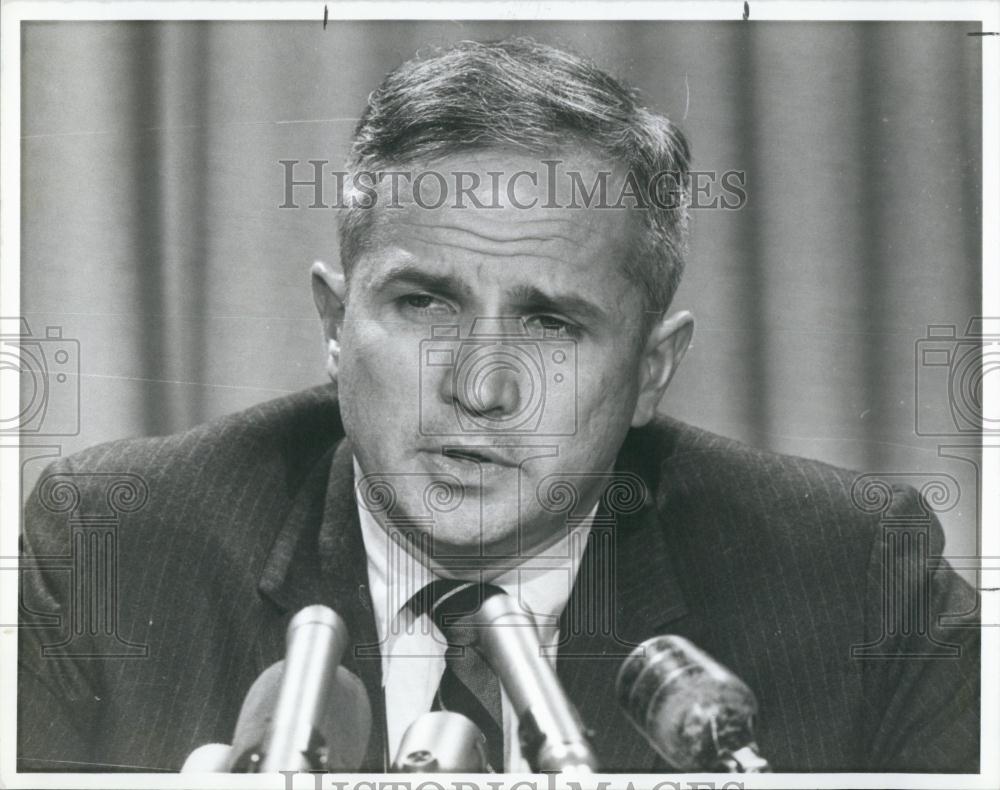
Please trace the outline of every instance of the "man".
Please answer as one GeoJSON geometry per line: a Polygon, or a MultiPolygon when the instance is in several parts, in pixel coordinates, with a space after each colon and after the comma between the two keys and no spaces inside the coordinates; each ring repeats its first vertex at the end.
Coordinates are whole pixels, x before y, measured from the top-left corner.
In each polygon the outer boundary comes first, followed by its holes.
{"type": "Polygon", "coordinates": [[[667,310],[680,277],[685,247],[688,149],[681,131],[604,72],[578,57],[523,39],[487,44],[467,43],[403,65],[372,94],[356,132],[337,263],[317,263],[311,272],[335,386],[295,395],[177,436],[111,443],[53,465],[26,508],[18,754],[23,769],[177,770],[195,746],[230,740],[241,702],[256,676],[283,655],[284,629],[293,613],[314,602],[330,605],[345,619],[354,643],[344,663],[364,680],[375,714],[364,770],[385,770],[410,723],[431,708],[462,709],[481,726],[494,770],[524,771],[515,715],[494,676],[480,675],[476,710],[451,707],[449,690],[465,683],[434,609],[457,589],[505,591],[533,616],[540,644],[589,729],[604,771],[669,770],[619,708],[614,689],[616,670],[635,645],[660,633],[684,635],[743,679],[759,699],[758,744],[777,771],[978,771],[978,694],[976,595],[944,562],[929,568],[925,558],[942,553],[942,530],[914,491],[858,485],[855,475],[822,464],[765,453],[658,416],[657,406],[691,339],[692,316],[667,310]],[[52,558],[88,556],[95,521],[112,514],[118,526],[103,559],[115,596],[100,629],[84,627],[87,576],[54,570],[52,558]],[[898,627],[882,597],[906,573],[915,580],[927,628],[898,627]],[[924,554],[891,543],[885,524],[914,523],[924,554]]]}

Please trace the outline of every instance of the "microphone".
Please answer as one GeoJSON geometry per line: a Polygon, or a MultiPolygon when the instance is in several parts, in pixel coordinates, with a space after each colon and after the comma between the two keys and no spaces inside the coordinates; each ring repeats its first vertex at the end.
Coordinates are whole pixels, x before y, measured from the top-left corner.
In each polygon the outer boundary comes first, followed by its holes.
{"type": "Polygon", "coordinates": [[[759,753],[753,734],[753,724],[758,705],[753,692],[738,677],[683,637],[668,635],[651,638],[635,648],[622,664],[616,680],[617,696],[627,716],[663,758],[679,771],[756,773],[771,771],[768,763],[759,753]]]}
{"type": "Polygon", "coordinates": [[[276,704],[280,689],[284,668],[284,661],[279,661],[267,668],[254,682],[244,699],[235,728],[227,771],[231,773],[245,773],[258,770],[261,752],[276,704]]]}
{"type": "Polygon", "coordinates": [[[487,773],[487,758],[484,746],[484,737],[478,727],[467,717],[455,712],[438,711],[426,713],[417,718],[406,730],[391,769],[394,772],[443,773],[487,773]]]}
{"type": "Polygon", "coordinates": [[[346,627],[341,618],[326,606],[312,605],[295,614],[288,628],[286,658],[263,671],[246,696],[236,727],[231,752],[230,772],[261,772],[327,770],[353,770],[359,766],[365,755],[371,726],[371,709],[365,688],[358,678],[339,664],[349,641],[346,627]]]}
{"type": "Polygon", "coordinates": [[[227,744],[215,743],[209,743],[201,746],[192,751],[186,759],[181,769],[181,773],[222,773],[226,772],[232,748],[227,744]]]}
{"type": "Polygon", "coordinates": [[[477,641],[486,659],[498,676],[518,716],[522,751],[534,772],[590,774],[598,770],[597,759],[577,712],[567,697],[551,665],[542,656],[534,621],[509,595],[496,594],[487,598],[476,613],[468,616],[470,623],[476,627],[477,641]]]}

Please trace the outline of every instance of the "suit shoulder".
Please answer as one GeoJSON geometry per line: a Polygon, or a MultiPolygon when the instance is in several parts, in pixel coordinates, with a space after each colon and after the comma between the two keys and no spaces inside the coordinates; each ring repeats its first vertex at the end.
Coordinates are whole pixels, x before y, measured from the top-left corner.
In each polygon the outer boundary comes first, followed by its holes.
{"type": "Polygon", "coordinates": [[[766,592],[757,602],[770,607],[777,600],[786,609],[832,598],[850,602],[855,617],[861,617],[862,592],[879,590],[871,569],[878,571],[886,524],[901,523],[892,517],[907,515],[903,522],[927,528],[929,555],[942,555],[945,535],[932,510],[917,491],[906,485],[893,485],[891,475],[884,479],[817,461],[763,450],[670,420],[660,420],[641,436],[640,447],[652,476],[647,477],[663,536],[679,567],[701,569],[685,581],[693,600],[717,600],[732,592],[731,606],[738,608],[739,597],[755,590],[766,592]],[[802,599],[799,603],[787,596],[793,593],[802,599]]]}
{"type": "Polygon", "coordinates": [[[50,464],[40,477],[25,505],[25,536],[47,530],[63,535],[61,511],[74,498],[88,508],[97,508],[112,495],[144,504],[133,523],[155,530],[169,523],[182,530],[195,530],[206,524],[237,531],[242,517],[260,513],[267,502],[268,513],[275,516],[287,508],[310,473],[344,434],[333,387],[320,387],[273,400],[169,436],[119,440],[97,445],[50,464]]]}
{"type": "Polygon", "coordinates": [[[276,459],[287,467],[291,476],[308,471],[314,461],[344,435],[333,387],[323,386],[265,402],[172,435],[115,440],[93,446],[52,464],[49,470],[62,469],[76,473],[110,473],[129,472],[155,477],[174,474],[179,468],[186,468],[189,474],[195,470],[234,465],[245,468],[258,464],[272,464],[276,459]]]}
{"type": "Polygon", "coordinates": [[[659,508],[703,513],[735,529],[742,525],[760,537],[768,533],[808,540],[863,540],[867,546],[875,536],[872,530],[881,512],[923,514],[927,511],[919,494],[908,486],[816,460],[764,450],[667,418],[660,418],[642,435],[639,452],[655,462],[651,482],[655,489],[655,498],[659,508]]]}
{"type": "Polygon", "coordinates": [[[732,484],[738,478],[757,487],[766,486],[780,491],[786,487],[800,488],[804,485],[831,485],[836,489],[850,488],[860,475],[857,471],[835,466],[819,460],[780,453],[755,447],[670,418],[660,417],[646,429],[636,433],[638,442],[629,437],[633,445],[632,451],[654,459],[657,465],[656,476],[660,482],[669,477],[703,477],[706,485],[732,484]]]}
{"type": "MultiPolygon", "coordinates": [[[[37,556],[62,555],[70,550],[72,513],[95,515],[114,513],[119,535],[117,543],[122,579],[140,577],[151,567],[168,568],[178,585],[196,565],[190,557],[211,554],[223,578],[242,579],[259,567],[300,492],[308,487],[313,475],[321,473],[343,431],[332,387],[325,387],[267,402],[175,435],[115,441],[99,445],[54,462],[42,474],[25,504],[21,542],[24,553],[37,556]]],[[[199,576],[191,584],[208,583],[199,576]]]]}

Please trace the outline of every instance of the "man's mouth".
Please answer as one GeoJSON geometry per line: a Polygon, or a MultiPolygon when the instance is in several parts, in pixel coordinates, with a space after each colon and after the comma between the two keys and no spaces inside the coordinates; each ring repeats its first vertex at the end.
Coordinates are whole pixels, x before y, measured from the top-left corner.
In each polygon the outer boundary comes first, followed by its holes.
{"type": "Polygon", "coordinates": [[[448,458],[479,464],[493,464],[501,466],[516,466],[516,464],[495,448],[485,447],[445,446],[440,448],[440,454],[448,458]]]}

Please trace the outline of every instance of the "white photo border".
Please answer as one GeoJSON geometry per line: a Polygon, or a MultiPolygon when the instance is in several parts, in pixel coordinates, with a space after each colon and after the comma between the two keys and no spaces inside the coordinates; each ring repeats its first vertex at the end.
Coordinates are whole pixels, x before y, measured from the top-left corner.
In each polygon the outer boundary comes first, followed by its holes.
{"type": "MultiPolygon", "coordinates": [[[[337,0],[333,2],[250,2],[166,0],[162,2],[38,2],[3,3],[0,78],[2,82],[0,148],[0,316],[20,316],[20,148],[21,22],[41,20],[296,20],[304,21],[373,20],[738,20],[743,18],[742,1],[684,2],[637,0],[548,0],[544,2],[388,0],[337,0]]],[[[843,21],[965,21],[982,23],[983,217],[982,316],[1000,316],[1000,156],[998,118],[1000,102],[1000,2],[906,2],[842,2],[835,0],[796,2],[752,0],[748,25],[756,20],[843,21]]],[[[981,769],[979,775],[851,773],[600,775],[586,781],[576,776],[577,787],[692,788],[936,788],[993,790],[1000,786],[1000,751],[985,745],[1000,742],[1000,627],[983,627],[981,769]]],[[[278,775],[88,773],[78,774],[16,773],[16,627],[3,627],[0,636],[0,786],[19,788],[253,788],[286,790],[289,780],[278,775]]],[[[486,781],[454,775],[352,775],[324,775],[319,785],[306,775],[295,776],[292,790],[375,790],[383,788],[526,790],[554,790],[568,787],[565,778],[506,774],[486,781]]],[[[0,624],[17,623],[17,563],[5,558],[17,557],[21,494],[18,444],[0,439],[0,589],[0,624]]],[[[982,516],[983,587],[982,614],[984,623],[1000,623],[1000,486],[983,485],[982,516]]],[[[996,376],[984,378],[984,410],[1000,414],[1000,387],[996,376]]],[[[1000,481],[1000,452],[983,452],[982,480],[1000,481]]],[[[20,400],[16,378],[0,379],[0,401],[8,404],[20,400]]]]}

